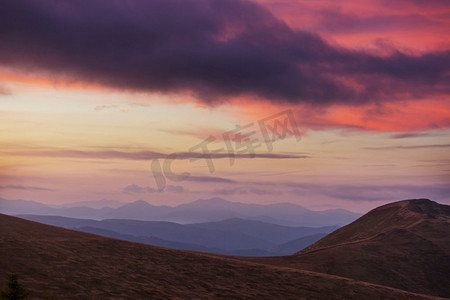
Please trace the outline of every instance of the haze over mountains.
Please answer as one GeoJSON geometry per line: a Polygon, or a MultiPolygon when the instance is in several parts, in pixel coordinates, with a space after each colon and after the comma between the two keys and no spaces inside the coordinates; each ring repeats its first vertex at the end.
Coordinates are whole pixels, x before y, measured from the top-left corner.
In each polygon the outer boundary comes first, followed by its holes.
{"type": "Polygon", "coordinates": [[[19,215],[20,217],[45,224],[68,228],[126,240],[178,249],[191,250],[222,254],[257,256],[267,256],[292,254],[318,240],[336,229],[336,226],[320,227],[297,227],[285,226],[256,221],[240,219],[236,218],[215,222],[188,224],[184,225],[170,222],[146,221],[115,219],[106,219],[101,221],[53,216],[19,215]]]}
{"type": "Polygon", "coordinates": [[[138,201],[122,205],[112,200],[89,201],[79,202],[58,207],[53,207],[32,201],[0,199],[0,212],[12,215],[19,215],[27,219],[43,223],[141,243],[178,249],[191,250],[221,254],[256,256],[268,256],[292,254],[316,241],[337,228],[356,219],[358,214],[343,210],[312,211],[298,205],[284,203],[264,205],[237,203],[218,198],[206,199],[172,207],[168,206],[155,206],[143,201],[138,201]]]}
{"type": "MultiPolygon", "coordinates": [[[[264,205],[256,204],[247,204],[227,201],[220,198],[215,198],[204,200],[199,200],[189,203],[176,206],[155,206],[143,201],[138,201],[116,207],[104,206],[98,209],[98,202],[83,202],[76,204],[80,206],[53,207],[32,201],[20,200],[8,200],[0,198],[0,213],[12,215],[26,214],[37,215],[52,215],[76,218],[99,219],[125,219],[155,221],[167,221],[179,223],[189,223],[212,222],[235,218],[257,220],[280,225],[295,226],[340,226],[350,223],[361,215],[342,209],[335,209],[320,211],[312,211],[301,206],[289,203],[281,203],[264,205]],[[93,208],[86,205],[97,206],[93,208]]],[[[103,199],[101,203],[108,204],[103,199]]]]}
{"type": "Polygon", "coordinates": [[[0,284],[4,286],[6,274],[13,273],[18,274],[22,284],[30,291],[33,298],[42,298],[51,297],[67,299],[157,299],[180,298],[265,299],[434,299],[428,296],[415,294],[387,287],[325,274],[302,270],[288,266],[280,267],[271,265],[269,260],[260,258],[261,262],[252,262],[247,258],[230,257],[167,249],[97,236],[90,234],[54,227],[0,214],[0,248],[3,252],[0,256],[0,284]]]}

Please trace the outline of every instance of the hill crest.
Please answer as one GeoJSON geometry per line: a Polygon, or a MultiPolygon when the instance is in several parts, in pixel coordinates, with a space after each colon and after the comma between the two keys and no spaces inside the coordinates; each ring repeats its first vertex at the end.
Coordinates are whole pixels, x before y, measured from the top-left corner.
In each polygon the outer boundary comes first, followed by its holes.
{"type": "Polygon", "coordinates": [[[411,199],[391,203],[375,208],[353,222],[337,230],[310,246],[301,251],[300,253],[305,253],[309,251],[341,244],[346,243],[353,243],[362,240],[366,240],[387,232],[398,229],[410,229],[426,221],[433,223],[437,222],[442,223],[450,223],[450,206],[445,205],[426,199],[411,199]]]}

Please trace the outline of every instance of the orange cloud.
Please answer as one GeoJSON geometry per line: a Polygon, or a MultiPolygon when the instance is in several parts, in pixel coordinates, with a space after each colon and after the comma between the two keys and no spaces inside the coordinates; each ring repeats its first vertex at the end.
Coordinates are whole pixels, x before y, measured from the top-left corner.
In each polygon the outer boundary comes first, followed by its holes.
{"type": "Polygon", "coordinates": [[[245,105],[241,106],[243,110],[238,113],[237,117],[253,121],[269,116],[275,113],[288,109],[294,109],[296,120],[301,130],[314,129],[312,130],[337,129],[341,128],[346,129],[375,131],[392,132],[399,132],[420,131],[438,129],[446,129],[450,127],[450,103],[445,100],[415,100],[413,101],[406,101],[358,106],[342,105],[335,105],[327,107],[313,107],[302,105],[292,105],[294,106],[272,104],[267,102],[263,104],[255,104],[251,102],[245,103],[245,105]]]}
{"type": "Polygon", "coordinates": [[[340,124],[348,124],[368,130],[379,131],[417,131],[435,129],[442,129],[450,127],[450,106],[448,102],[435,100],[423,100],[421,101],[413,101],[400,103],[384,104],[381,106],[349,107],[341,106],[334,109],[333,113],[328,113],[326,117],[333,123],[340,124]]]}
{"type": "Polygon", "coordinates": [[[324,0],[320,1],[296,0],[256,0],[269,9],[279,18],[283,20],[292,27],[317,33],[329,41],[333,41],[346,47],[367,48],[374,47],[380,39],[391,43],[397,47],[418,51],[433,51],[450,49],[450,39],[448,34],[450,6],[448,2],[442,1],[409,1],[405,0],[393,1],[384,0],[364,1],[347,0],[343,1],[324,0]]]}
{"type": "Polygon", "coordinates": [[[0,69],[0,82],[7,83],[21,83],[39,86],[58,86],[59,89],[82,90],[86,89],[97,90],[110,91],[111,88],[98,84],[75,80],[66,78],[66,79],[59,77],[41,74],[34,73],[26,74],[22,72],[0,69]]]}

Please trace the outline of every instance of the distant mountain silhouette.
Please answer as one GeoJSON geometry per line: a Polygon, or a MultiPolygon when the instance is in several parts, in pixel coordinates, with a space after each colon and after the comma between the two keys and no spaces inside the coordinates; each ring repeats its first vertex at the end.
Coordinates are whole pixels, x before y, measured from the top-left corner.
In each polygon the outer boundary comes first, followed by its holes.
{"type": "Polygon", "coordinates": [[[138,201],[126,204],[116,208],[107,207],[93,208],[84,206],[78,207],[51,207],[36,202],[21,200],[6,200],[0,198],[0,212],[11,215],[25,214],[40,215],[55,215],[75,218],[102,219],[127,219],[157,221],[167,221],[181,223],[215,222],[226,219],[237,218],[262,221],[275,224],[291,226],[340,226],[350,223],[361,215],[341,209],[318,211],[312,211],[298,205],[288,203],[270,204],[266,205],[256,204],[247,204],[227,201],[220,198],[214,198],[206,200],[200,200],[176,206],[155,206],[143,201],[138,201]]]}
{"type": "Polygon", "coordinates": [[[130,242],[54,227],[0,214],[0,285],[5,287],[7,275],[13,273],[18,275],[22,286],[31,292],[30,298],[37,299],[53,298],[58,299],[197,299],[380,299],[432,299],[424,295],[414,294],[399,290],[340,277],[289,268],[284,268],[244,261],[231,257],[178,250],[167,249],[130,242]]]}
{"type": "Polygon", "coordinates": [[[260,260],[271,264],[293,267],[352,278],[415,292],[446,297],[450,297],[450,206],[441,204],[425,199],[415,199],[392,203],[376,208],[354,222],[337,230],[293,256],[260,260]]]}
{"type": "Polygon", "coordinates": [[[102,199],[100,200],[82,201],[69,203],[61,205],[61,207],[67,207],[65,208],[74,207],[86,207],[100,209],[105,207],[116,208],[124,205],[126,203],[115,200],[106,199],[102,199]]]}
{"type": "Polygon", "coordinates": [[[58,215],[77,218],[82,218],[101,219],[101,216],[107,215],[114,211],[114,208],[106,207],[100,208],[100,209],[83,206],[77,207],[62,207],[50,206],[42,204],[37,202],[25,200],[7,200],[0,197],[0,213],[12,215],[21,214],[51,215],[58,215]]]}
{"type": "Polygon", "coordinates": [[[319,233],[323,235],[331,232],[338,227],[333,226],[323,227],[296,227],[284,226],[257,221],[238,219],[230,219],[217,222],[190,224],[184,225],[170,222],[115,219],[108,219],[100,221],[85,219],[79,219],[56,216],[20,215],[20,217],[45,224],[80,230],[106,236],[154,245],[180,249],[201,251],[222,254],[261,256],[292,254],[316,241],[312,240],[308,245],[307,239],[295,249],[289,249],[285,248],[281,251],[277,251],[277,246],[288,242],[319,233]]]}

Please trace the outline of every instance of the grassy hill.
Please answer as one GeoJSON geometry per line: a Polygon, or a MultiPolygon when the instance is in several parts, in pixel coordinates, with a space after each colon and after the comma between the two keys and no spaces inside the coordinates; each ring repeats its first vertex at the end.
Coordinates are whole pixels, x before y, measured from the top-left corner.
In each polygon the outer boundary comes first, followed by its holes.
{"type": "Polygon", "coordinates": [[[429,297],[349,279],[307,271],[243,261],[230,257],[168,249],[113,239],[41,224],[0,214],[0,284],[5,287],[7,274],[14,273],[18,274],[22,285],[32,292],[30,299],[41,299],[48,296],[58,299],[190,299],[194,298],[211,299],[223,298],[256,299],[430,299],[429,297]]]}
{"type": "Polygon", "coordinates": [[[450,297],[450,206],[444,205],[425,199],[417,199],[397,202],[376,208],[354,222],[337,230],[293,256],[263,259],[259,258],[252,260],[262,263],[292,267],[351,278],[420,293],[446,297],[450,297]]]}

